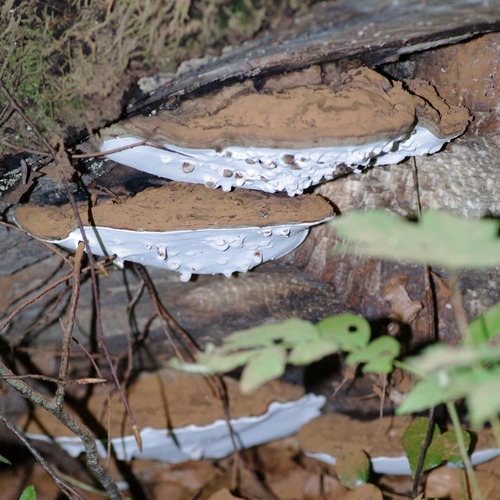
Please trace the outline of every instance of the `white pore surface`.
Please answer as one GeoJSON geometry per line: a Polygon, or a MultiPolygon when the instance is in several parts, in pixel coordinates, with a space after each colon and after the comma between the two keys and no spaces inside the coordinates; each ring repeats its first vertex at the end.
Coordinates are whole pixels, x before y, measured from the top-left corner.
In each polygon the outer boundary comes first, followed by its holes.
{"type": "MultiPolygon", "coordinates": [[[[383,165],[396,163],[408,156],[421,155],[436,152],[448,141],[453,138],[440,139],[425,128],[418,126],[410,134],[359,146],[320,147],[308,149],[288,149],[229,147],[221,150],[184,148],[169,144],[164,144],[163,148],[150,145],[137,146],[107,155],[113,161],[162,177],[179,181],[202,184],[215,188],[220,187],[225,191],[230,191],[233,186],[270,192],[286,191],[289,196],[301,194],[306,188],[333,177],[338,166],[361,167],[372,165],[383,165]]],[[[141,137],[124,136],[105,140],[100,147],[103,152],[125,147],[141,142],[141,137]]]]}
{"type": "MultiPolygon", "coordinates": [[[[117,229],[105,227],[88,227],[84,228],[92,253],[98,255],[117,255],[117,262],[129,261],[161,268],[181,273],[181,281],[188,281],[192,274],[223,274],[229,277],[233,273],[246,271],[264,262],[281,257],[301,244],[307,236],[309,227],[329,219],[325,219],[319,222],[260,227],[190,230],[163,232],[135,231],[117,229]]],[[[74,251],[82,239],[81,231],[78,229],[71,232],[67,238],[50,242],[74,251]]]]}
{"type": "MultiPolygon", "coordinates": [[[[131,435],[111,440],[118,460],[129,460],[133,457],[175,463],[206,458],[221,458],[231,454],[234,450],[227,424],[224,420],[218,420],[204,427],[192,425],[171,430],[146,427],[141,430],[143,448],[142,452],[138,449],[135,437],[131,435]]],[[[230,420],[239,448],[244,449],[294,434],[305,424],[320,415],[320,408],[325,404],[325,397],[312,394],[308,394],[298,400],[284,403],[276,402],[271,403],[266,413],[259,416],[249,416],[230,420]]],[[[79,437],[55,437],[55,441],[70,455],[74,457],[86,451],[79,437]]],[[[46,441],[52,441],[47,435],[27,434],[28,438],[46,441]]],[[[107,455],[106,448],[99,440],[97,444],[99,453],[103,456],[107,455]]]]}
{"type": "MultiPolygon", "coordinates": [[[[407,475],[411,475],[411,469],[407,456],[395,457],[390,457],[380,456],[378,457],[372,457],[371,461],[373,472],[380,474],[407,475]]],[[[491,448],[491,449],[480,450],[473,453],[472,452],[471,459],[473,466],[475,466],[500,456],[500,449],[491,448]]],[[[305,455],[332,465],[336,465],[336,458],[326,453],[313,453],[305,452],[305,455]]],[[[453,463],[448,463],[448,467],[456,467],[453,463]]]]}
{"type": "Polygon", "coordinates": [[[442,139],[437,137],[427,129],[417,125],[410,136],[404,140],[395,144],[395,148],[387,153],[383,153],[374,159],[374,165],[382,165],[395,164],[410,156],[421,156],[438,152],[442,148],[444,144],[454,139],[457,135],[442,139]]]}

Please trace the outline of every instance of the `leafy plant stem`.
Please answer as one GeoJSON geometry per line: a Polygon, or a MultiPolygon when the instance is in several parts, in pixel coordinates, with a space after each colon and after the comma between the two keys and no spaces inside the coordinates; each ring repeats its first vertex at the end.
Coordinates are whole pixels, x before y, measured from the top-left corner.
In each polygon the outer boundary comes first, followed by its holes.
{"type": "Polygon", "coordinates": [[[462,459],[466,470],[468,479],[474,493],[475,500],[484,500],[478,485],[466,446],[461,431],[461,425],[455,405],[453,402],[447,402],[446,406],[451,419],[462,459]]]}

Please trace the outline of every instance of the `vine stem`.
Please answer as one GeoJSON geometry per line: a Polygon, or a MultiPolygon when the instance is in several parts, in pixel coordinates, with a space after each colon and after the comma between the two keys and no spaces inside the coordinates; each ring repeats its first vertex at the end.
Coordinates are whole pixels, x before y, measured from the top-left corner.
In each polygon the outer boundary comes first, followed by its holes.
{"type": "Polygon", "coordinates": [[[475,476],[473,468],[463,436],[461,432],[461,425],[455,405],[453,402],[447,402],[446,406],[451,419],[462,459],[466,470],[469,483],[473,490],[475,500],[484,500],[475,476]]]}

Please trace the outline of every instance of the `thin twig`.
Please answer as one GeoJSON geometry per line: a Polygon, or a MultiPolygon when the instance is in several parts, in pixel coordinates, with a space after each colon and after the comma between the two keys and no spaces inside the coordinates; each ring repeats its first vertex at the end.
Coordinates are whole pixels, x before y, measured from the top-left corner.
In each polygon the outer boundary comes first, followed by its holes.
{"type": "Polygon", "coordinates": [[[131,425],[139,450],[142,451],[142,440],[135,418],[131,409],[124,391],[118,377],[116,369],[111,359],[111,356],[104,337],[102,322],[99,291],[97,283],[97,275],[95,269],[96,263],[91,250],[75,200],[69,188],[66,183],[68,197],[70,200],[75,218],[78,224],[88,257],[90,264],[90,270],[94,302],[96,309],[96,324],[99,347],[102,349],[109,364],[111,374],[121,398],[130,421],[131,425]]]}
{"type": "MultiPolygon", "coordinates": [[[[144,283],[149,294],[158,317],[165,320],[168,326],[189,348],[187,351],[191,361],[195,361],[195,352],[201,351],[201,349],[190,335],[183,329],[166,309],[159,298],[155,287],[145,267],[138,264],[136,267],[144,283]]],[[[176,346],[168,331],[167,336],[172,343],[172,346],[176,351],[177,356],[182,360],[183,358],[176,348],[176,346]]]]}
{"type": "MultiPolygon", "coordinates": [[[[111,437],[111,400],[109,392],[107,385],[105,385],[106,399],[108,410],[108,422],[107,431],[108,435],[107,444],[107,466],[109,467],[110,460],[112,455],[111,444],[112,444],[111,437]]],[[[99,367],[94,358],[86,348],[73,336],[73,341],[79,346],[90,361],[96,372],[98,376],[102,379],[104,379],[99,367]]]]}
{"type": "Polygon", "coordinates": [[[29,148],[23,146],[19,146],[15,145],[4,139],[1,139],[0,142],[1,144],[10,148],[15,151],[19,152],[23,152],[47,157],[52,157],[52,154],[50,153],[45,152],[29,148]]]}
{"type": "Polygon", "coordinates": [[[26,328],[19,334],[15,335],[15,346],[14,343],[10,338],[8,342],[14,349],[17,348],[19,343],[30,333],[37,328],[41,329],[52,320],[51,316],[56,310],[60,304],[63,298],[66,294],[69,288],[70,287],[65,287],[58,295],[54,300],[49,309],[42,317],[38,317],[30,326],[26,328]]]}
{"type": "Polygon", "coordinates": [[[419,480],[422,473],[427,451],[432,441],[434,425],[434,414],[435,408],[433,407],[429,409],[428,421],[425,435],[424,439],[421,444],[420,447],[417,465],[412,486],[412,498],[416,498],[418,496],[418,492],[419,480]]]}
{"type": "Polygon", "coordinates": [[[67,323],[65,328],[62,342],[60,368],[59,371],[59,381],[55,395],[55,403],[58,408],[62,408],[65,392],[65,388],[69,367],[69,363],[71,348],[71,342],[80,293],[81,269],[81,265],[84,252],[84,245],[81,241],[78,245],[73,261],[74,263],[73,271],[72,292],[69,307],[67,323]]]}
{"type": "Polygon", "coordinates": [[[134,309],[140,298],[145,288],[144,282],[141,282],[139,287],[134,296],[131,295],[130,287],[126,272],[122,273],[126,292],[129,300],[126,307],[128,322],[128,326],[125,330],[127,338],[127,347],[125,352],[120,355],[117,363],[121,362],[122,359],[126,358],[126,369],[123,377],[124,383],[127,387],[131,376],[134,364],[134,348],[139,345],[137,333],[141,338],[141,334],[134,313],[134,309]]]}
{"type": "Polygon", "coordinates": [[[141,146],[146,145],[154,147],[155,146],[151,144],[147,144],[147,140],[145,138],[144,140],[128,145],[109,150],[101,152],[88,153],[80,154],[75,154],[71,155],[71,159],[84,159],[96,157],[104,156],[137,147],[141,146]]]}
{"type": "MultiPolygon", "coordinates": [[[[51,382],[57,385],[61,380],[58,378],[48,376],[39,374],[27,374],[25,375],[20,375],[8,376],[0,375],[0,379],[29,379],[42,380],[47,382],[51,382]]],[[[85,378],[72,380],[67,380],[65,385],[77,384],[79,385],[101,383],[108,381],[104,378],[90,378],[89,377],[85,378]]]]}
{"type": "MultiPolygon", "coordinates": [[[[195,353],[202,350],[195,341],[177,322],[164,306],[159,298],[155,287],[147,271],[144,266],[137,265],[136,267],[141,276],[152,301],[156,312],[158,316],[166,321],[169,328],[188,345],[189,349],[187,349],[191,361],[195,359],[195,353]]],[[[227,388],[221,376],[213,376],[205,378],[209,386],[221,401],[224,417],[234,449],[234,454],[231,478],[231,491],[237,490],[239,466],[241,461],[241,456],[235,434],[231,422],[229,402],[227,388]]],[[[178,357],[182,360],[180,354],[176,345],[171,337],[168,329],[164,328],[165,333],[178,357]]]]}
{"type": "Polygon", "coordinates": [[[177,150],[172,149],[166,146],[150,143],[148,138],[141,141],[109,150],[101,152],[86,153],[78,154],[71,155],[71,159],[83,159],[104,156],[119,152],[130,149],[142,146],[146,146],[165,151],[171,152],[181,156],[190,157],[190,155],[177,150]]]}
{"type": "Polygon", "coordinates": [[[2,127],[10,118],[14,111],[9,105],[7,105],[3,107],[1,112],[0,113],[0,127],[2,127]]]}
{"type": "Polygon", "coordinates": [[[65,482],[61,477],[52,470],[47,462],[26,438],[23,432],[15,426],[11,424],[7,418],[0,412],[0,420],[8,427],[10,431],[16,435],[19,440],[23,443],[44,470],[53,480],[60,491],[70,499],[85,500],[84,496],[65,482]]]}
{"type": "Polygon", "coordinates": [[[4,364],[0,363],[0,375],[4,376],[7,383],[23,396],[35,405],[43,408],[53,415],[66,427],[81,439],[87,456],[87,462],[91,471],[106,490],[109,496],[114,500],[121,500],[122,495],[118,487],[107,469],[100,464],[99,454],[94,437],[88,429],[83,424],[79,422],[70,414],[63,409],[59,410],[54,406],[54,403],[38,391],[31,387],[22,380],[16,379],[16,375],[8,368],[4,364]]]}
{"type": "MultiPolygon", "coordinates": [[[[52,252],[56,254],[72,269],[72,264],[68,258],[53,245],[46,242],[42,240],[36,240],[36,241],[52,251],[52,252]]],[[[24,230],[12,224],[0,220],[0,224],[10,229],[25,233],[26,234],[24,230]]]]}
{"type": "Polygon", "coordinates": [[[17,295],[11,300],[10,307],[13,307],[17,304],[22,300],[26,298],[39,291],[41,286],[47,284],[45,283],[50,283],[51,278],[55,277],[63,267],[62,261],[58,261],[56,266],[48,270],[45,276],[42,277],[35,281],[32,287],[25,287],[19,295],[17,295]]]}
{"type": "MultiPolygon", "coordinates": [[[[96,478],[102,485],[112,500],[122,499],[122,495],[116,483],[111,476],[108,469],[102,466],[94,437],[88,429],[62,408],[38,391],[31,387],[22,380],[16,379],[16,375],[4,364],[0,363],[0,375],[6,377],[6,382],[30,402],[47,410],[53,415],[66,427],[81,439],[87,455],[87,464],[96,478]]],[[[55,150],[41,133],[36,125],[29,119],[0,80],[0,90],[4,95],[12,109],[29,125],[38,138],[45,146],[57,165],[64,166],[64,162],[67,158],[61,143],[61,161],[58,157],[55,150]]],[[[95,263],[92,259],[90,269],[95,282],[95,263]]],[[[71,274],[61,280],[57,280],[56,286],[70,278],[71,274]]],[[[2,331],[8,323],[9,319],[0,328],[2,331]]],[[[26,307],[26,303],[16,310],[21,310],[26,307]]],[[[53,285],[45,289],[53,289],[53,285]]],[[[32,303],[35,299],[26,302],[32,303]]],[[[37,298],[44,294],[38,294],[37,298]]]]}
{"type": "Polygon", "coordinates": [[[12,311],[4,322],[0,326],[0,331],[6,328],[13,318],[18,314],[25,308],[40,298],[45,294],[71,278],[72,273],[70,273],[61,278],[60,278],[53,282],[38,293],[34,296],[29,298],[12,311]]]}
{"type": "Polygon", "coordinates": [[[1,80],[0,83],[0,90],[4,95],[12,109],[16,111],[19,115],[31,128],[40,141],[43,143],[54,160],[56,157],[56,153],[54,149],[47,140],[41,133],[36,125],[31,121],[20,107],[15,100],[11,95],[1,80]]]}
{"type": "MultiPolygon", "coordinates": [[[[9,314],[8,318],[4,322],[0,324],[0,332],[7,326],[18,313],[31,304],[40,298],[45,294],[71,278],[74,273],[69,273],[63,277],[56,280],[46,287],[40,292],[33,297],[29,298],[9,314]]],[[[93,266],[88,266],[81,271],[86,272],[91,270],[93,266]]],[[[104,263],[108,265],[111,261],[108,257],[104,263]]]]}

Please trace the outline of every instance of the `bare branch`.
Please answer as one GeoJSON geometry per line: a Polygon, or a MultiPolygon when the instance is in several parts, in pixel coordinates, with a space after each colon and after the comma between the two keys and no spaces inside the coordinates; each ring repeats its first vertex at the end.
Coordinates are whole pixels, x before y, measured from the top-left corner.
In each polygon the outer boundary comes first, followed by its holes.
{"type": "Polygon", "coordinates": [[[69,485],[57,474],[52,470],[47,462],[26,438],[23,432],[15,426],[10,423],[2,413],[0,413],[0,419],[18,438],[26,447],[45,471],[54,481],[56,485],[64,495],[71,499],[81,500],[85,500],[85,497],[69,485]]]}
{"type": "Polygon", "coordinates": [[[84,252],[84,245],[81,241],[78,246],[77,250],[73,259],[73,279],[72,292],[69,309],[67,323],[63,336],[60,368],[59,373],[59,381],[55,396],[56,407],[61,408],[64,401],[65,388],[69,366],[69,362],[73,329],[80,293],[81,268],[81,264],[84,252]]]}
{"type": "Polygon", "coordinates": [[[115,366],[111,359],[111,356],[104,337],[100,305],[99,291],[97,283],[97,277],[95,269],[96,263],[90,248],[89,242],[85,233],[80,215],[74,198],[69,188],[66,184],[68,194],[73,210],[74,215],[80,229],[82,238],[90,263],[90,270],[93,293],[96,310],[96,324],[99,347],[102,349],[109,364],[112,376],[126,410],[137,442],[138,447],[142,452],[142,441],[135,418],[129,404],[125,393],[119,380],[115,366]]]}

